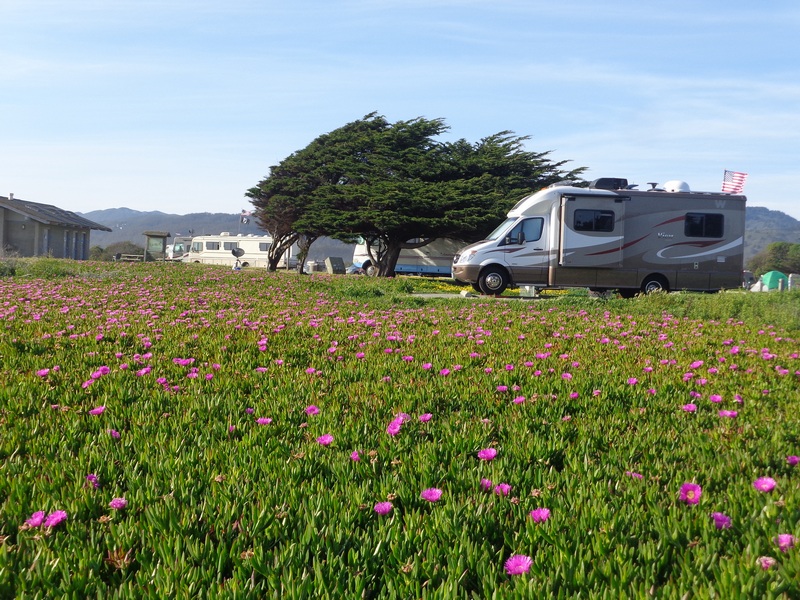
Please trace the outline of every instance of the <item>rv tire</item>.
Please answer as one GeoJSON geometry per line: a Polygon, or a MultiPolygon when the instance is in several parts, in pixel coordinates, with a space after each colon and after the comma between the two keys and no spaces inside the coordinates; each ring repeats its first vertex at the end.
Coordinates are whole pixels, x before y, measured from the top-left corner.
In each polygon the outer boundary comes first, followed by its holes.
{"type": "Polygon", "coordinates": [[[488,295],[499,295],[503,293],[508,286],[509,280],[507,273],[502,267],[486,267],[479,276],[478,282],[481,292],[488,295]]]}
{"type": "Polygon", "coordinates": [[[378,274],[378,267],[371,263],[367,263],[363,267],[365,274],[370,277],[376,277],[378,274]]]}
{"type": "Polygon", "coordinates": [[[646,294],[657,292],[669,292],[669,286],[667,281],[662,275],[650,275],[644,279],[641,287],[641,291],[646,294]]]}
{"type": "Polygon", "coordinates": [[[476,282],[472,283],[471,282],[471,286],[475,292],[482,293],[482,291],[479,284],[476,282]]]}
{"type": "Polygon", "coordinates": [[[635,288],[620,288],[618,291],[620,295],[623,299],[631,299],[635,297],[639,290],[635,288]]]}

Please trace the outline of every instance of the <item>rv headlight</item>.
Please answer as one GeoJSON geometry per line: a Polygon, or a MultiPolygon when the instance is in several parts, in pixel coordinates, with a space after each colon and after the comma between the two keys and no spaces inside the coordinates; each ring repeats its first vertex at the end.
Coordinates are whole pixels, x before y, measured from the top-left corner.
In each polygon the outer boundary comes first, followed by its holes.
{"type": "Polygon", "coordinates": [[[477,251],[475,250],[471,250],[461,255],[460,262],[465,263],[463,264],[468,264],[472,258],[476,255],[477,251]]]}

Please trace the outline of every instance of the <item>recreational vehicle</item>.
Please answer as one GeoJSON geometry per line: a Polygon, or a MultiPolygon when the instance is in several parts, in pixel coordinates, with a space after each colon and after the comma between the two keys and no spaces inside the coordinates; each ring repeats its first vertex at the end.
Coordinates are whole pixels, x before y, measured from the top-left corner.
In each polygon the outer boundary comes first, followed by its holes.
{"type": "MultiPolygon", "coordinates": [[[[196,236],[192,238],[190,249],[183,259],[184,262],[224,265],[234,267],[268,267],[268,251],[273,240],[270,235],[232,235],[228,232],[223,232],[218,235],[210,235],[196,236]]],[[[278,268],[294,268],[297,263],[296,253],[298,249],[293,245],[281,258],[278,264],[278,268]]]]}
{"type": "MultiPolygon", "coordinates": [[[[438,276],[450,277],[453,258],[457,251],[462,247],[462,243],[451,239],[439,238],[422,247],[402,250],[395,267],[395,274],[438,276]]],[[[352,261],[354,267],[363,269],[367,275],[373,275],[377,273],[377,267],[373,264],[368,252],[367,245],[360,237],[359,242],[355,247],[352,261]]],[[[408,240],[413,243],[419,240],[408,240]]]]}
{"type": "Polygon", "coordinates": [[[598,291],[616,289],[627,298],[641,292],[680,290],[717,291],[724,288],[733,289],[741,286],[746,198],[740,195],[691,191],[684,181],[670,181],[659,187],[654,183],[649,190],[637,190],[624,179],[604,178],[595,181],[586,188],[569,185],[554,185],[520,200],[508,214],[508,218],[483,241],[465,247],[454,257],[453,276],[485,294],[500,294],[510,285],[528,285],[538,287],[584,287],[598,291]]]}
{"type": "Polygon", "coordinates": [[[183,259],[189,252],[191,245],[192,238],[188,236],[175,236],[173,239],[173,243],[166,246],[166,260],[178,261],[182,261],[183,259]]]}

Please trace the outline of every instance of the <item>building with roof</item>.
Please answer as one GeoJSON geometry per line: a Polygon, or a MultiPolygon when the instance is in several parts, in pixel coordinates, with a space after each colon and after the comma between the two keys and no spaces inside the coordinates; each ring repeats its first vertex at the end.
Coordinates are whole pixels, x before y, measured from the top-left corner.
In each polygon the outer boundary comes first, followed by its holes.
{"type": "Polygon", "coordinates": [[[42,256],[80,260],[85,260],[89,258],[90,230],[111,231],[111,229],[82,217],[72,212],[50,205],[21,200],[9,193],[9,197],[0,196],[0,253],[25,257],[42,256]]]}

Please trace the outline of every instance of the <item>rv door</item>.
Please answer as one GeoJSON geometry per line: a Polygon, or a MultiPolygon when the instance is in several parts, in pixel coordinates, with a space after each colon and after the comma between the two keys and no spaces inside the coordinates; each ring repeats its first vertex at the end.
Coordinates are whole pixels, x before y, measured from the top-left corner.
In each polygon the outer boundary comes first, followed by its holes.
{"type": "Polygon", "coordinates": [[[591,196],[563,195],[561,202],[561,221],[559,262],[560,266],[575,267],[618,268],[622,266],[624,240],[625,206],[629,198],[620,196],[591,196]]]}
{"type": "Polygon", "coordinates": [[[511,273],[512,281],[518,284],[546,284],[548,275],[549,251],[547,236],[546,217],[531,217],[522,219],[509,231],[500,243],[504,248],[504,257],[511,273]]]}

